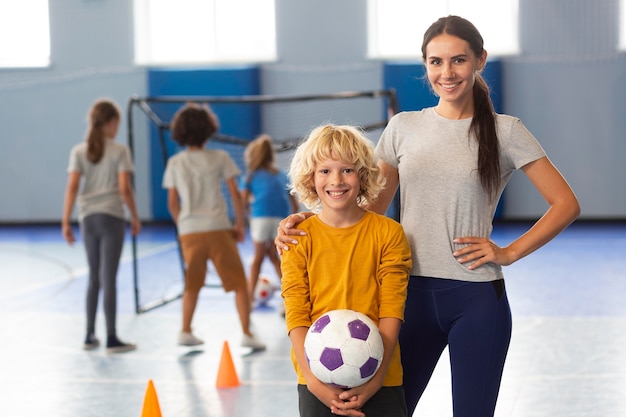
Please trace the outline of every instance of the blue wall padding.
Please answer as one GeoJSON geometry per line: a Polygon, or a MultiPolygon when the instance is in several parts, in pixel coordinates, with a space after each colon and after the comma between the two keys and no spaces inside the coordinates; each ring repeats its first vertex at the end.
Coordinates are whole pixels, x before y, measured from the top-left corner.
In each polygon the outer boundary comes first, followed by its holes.
{"type": "MultiPolygon", "coordinates": [[[[148,93],[149,97],[162,96],[236,96],[260,94],[259,69],[256,65],[224,68],[187,70],[181,69],[149,69],[148,74],[148,93]]],[[[218,115],[220,123],[219,133],[250,141],[260,133],[261,125],[260,106],[247,104],[218,104],[210,104],[214,112],[218,115]]],[[[150,153],[153,220],[163,220],[170,219],[166,203],[167,193],[161,187],[164,168],[163,152],[159,137],[159,129],[151,123],[150,153]]],[[[173,115],[182,104],[163,104],[152,103],[153,109],[163,121],[169,123],[173,115]]],[[[170,138],[168,129],[164,129],[166,151],[169,156],[177,151],[178,147],[170,138]]]]}
{"type": "MultiPolygon", "coordinates": [[[[426,78],[423,64],[419,62],[398,62],[394,63],[386,63],[383,70],[384,84],[384,89],[395,88],[400,111],[420,110],[426,107],[431,107],[437,104],[438,99],[433,93],[426,78]]],[[[482,74],[490,89],[492,99],[496,112],[502,112],[502,66],[500,61],[492,61],[487,64],[482,74]]],[[[397,219],[399,211],[397,197],[386,214],[397,219]]],[[[502,197],[496,209],[495,218],[502,218],[504,197],[502,197]]]]}

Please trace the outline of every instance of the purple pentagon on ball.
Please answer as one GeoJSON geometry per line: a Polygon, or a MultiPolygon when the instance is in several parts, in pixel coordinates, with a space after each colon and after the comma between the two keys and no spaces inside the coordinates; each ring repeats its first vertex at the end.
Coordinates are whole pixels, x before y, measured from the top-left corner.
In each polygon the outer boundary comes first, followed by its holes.
{"type": "Polygon", "coordinates": [[[324,348],[320,356],[320,361],[328,370],[332,371],[338,368],[343,365],[343,361],[340,349],[334,348],[324,348]]]}
{"type": "Polygon", "coordinates": [[[370,330],[369,326],[362,321],[358,319],[348,323],[348,328],[350,332],[352,338],[363,340],[367,340],[368,336],[369,336],[370,330]]]}
{"type": "Polygon", "coordinates": [[[312,329],[310,330],[314,333],[321,333],[326,326],[330,323],[330,318],[327,314],[318,318],[313,325],[312,329]]]}
{"type": "Polygon", "coordinates": [[[366,378],[370,377],[376,372],[378,365],[378,360],[370,357],[366,362],[366,363],[361,366],[360,369],[361,378],[366,378]]]}

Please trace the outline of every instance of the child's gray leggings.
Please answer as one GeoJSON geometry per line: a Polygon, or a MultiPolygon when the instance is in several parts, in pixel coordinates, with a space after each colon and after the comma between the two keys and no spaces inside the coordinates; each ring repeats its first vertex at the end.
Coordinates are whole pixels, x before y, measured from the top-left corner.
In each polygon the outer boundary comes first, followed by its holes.
{"type": "Polygon", "coordinates": [[[116,285],[117,273],[124,240],[125,226],[125,220],[105,214],[92,214],[83,219],[80,226],[82,237],[86,251],[89,268],[89,280],[86,297],[87,333],[95,333],[95,323],[100,287],[103,291],[103,303],[108,337],[116,336],[116,285]]]}

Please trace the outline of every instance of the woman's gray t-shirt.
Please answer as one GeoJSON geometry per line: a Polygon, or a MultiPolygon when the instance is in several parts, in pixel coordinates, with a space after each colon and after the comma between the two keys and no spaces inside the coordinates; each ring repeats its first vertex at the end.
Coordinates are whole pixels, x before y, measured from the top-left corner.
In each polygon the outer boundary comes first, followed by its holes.
{"type": "MultiPolygon", "coordinates": [[[[403,112],[393,116],[376,146],[376,155],[388,164],[398,169],[400,182],[400,221],[404,228],[411,246],[413,257],[412,275],[480,282],[484,282],[502,278],[501,266],[490,263],[471,271],[451,254],[461,246],[452,242],[454,238],[468,236],[491,237],[492,223],[498,199],[489,199],[481,184],[477,169],[477,154],[478,146],[473,134],[468,136],[471,119],[451,120],[438,115],[432,107],[419,111],[403,112]]],[[[519,119],[505,115],[496,115],[497,131],[500,147],[501,184],[497,194],[499,198],[506,184],[514,171],[529,163],[545,156],[544,150],[519,119]]]]}

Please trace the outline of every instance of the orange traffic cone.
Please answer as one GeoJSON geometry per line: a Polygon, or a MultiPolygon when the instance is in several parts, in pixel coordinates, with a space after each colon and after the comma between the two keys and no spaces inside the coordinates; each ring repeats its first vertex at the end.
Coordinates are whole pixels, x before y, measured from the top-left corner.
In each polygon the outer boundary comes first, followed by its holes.
{"type": "Polygon", "coordinates": [[[240,382],[237,375],[232,358],[228,343],[227,341],[224,341],[220,362],[216,382],[216,388],[228,388],[240,386],[240,382]]]}
{"type": "Polygon", "coordinates": [[[150,379],[148,383],[144,399],[143,408],[142,412],[141,417],[162,417],[159,403],[155,388],[152,380],[150,379]]]}

